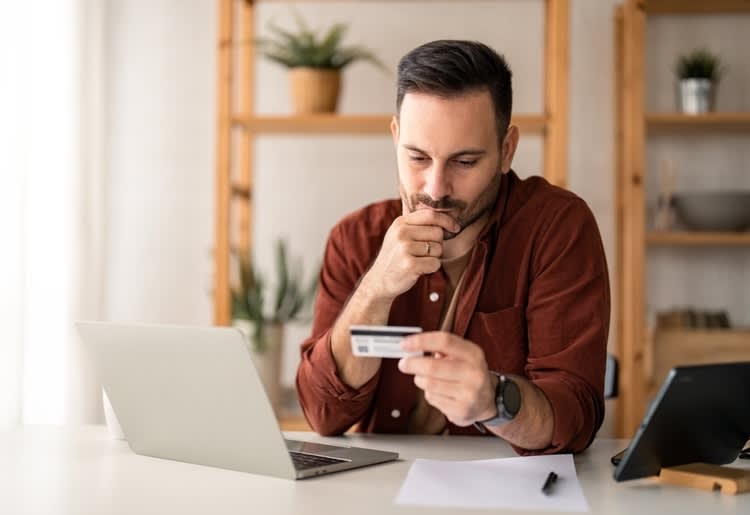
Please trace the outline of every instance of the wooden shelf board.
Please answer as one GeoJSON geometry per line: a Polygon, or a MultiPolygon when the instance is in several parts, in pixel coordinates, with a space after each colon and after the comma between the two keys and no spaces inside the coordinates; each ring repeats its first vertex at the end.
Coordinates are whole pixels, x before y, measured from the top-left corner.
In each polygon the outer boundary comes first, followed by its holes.
{"type": "Polygon", "coordinates": [[[711,14],[734,13],[750,13],[750,0],[643,0],[642,5],[645,11],[649,14],[711,14]]]}
{"type": "Polygon", "coordinates": [[[391,119],[391,115],[325,115],[286,116],[280,115],[258,116],[252,117],[238,116],[233,119],[234,126],[247,128],[256,133],[267,134],[302,133],[319,133],[324,134],[328,133],[353,134],[388,134],[391,119]]]}
{"type": "Polygon", "coordinates": [[[661,112],[657,113],[646,113],[646,126],[650,132],[655,132],[679,130],[741,130],[750,131],[750,112],[720,112],[697,115],[690,115],[678,113],[661,112]]]}
{"type": "MultiPolygon", "coordinates": [[[[360,115],[347,115],[323,114],[321,115],[285,116],[274,115],[249,117],[243,116],[237,116],[233,118],[233,124],[238,127],[246,128],[258,134],[279,134],[302,133],[333,134],[389,134],[392,115],[388,114],[360,115]]],[[[546,126],[546,121],[543,115],[534,115],[520,114],[512,118],[512,124],[517,125],[522,133],[544,133],[546,126]]]]}
{"type": "Polygon", "coordinates": [[[278,417],[279,426],[282,431],[311,431],[311,429],[303,415],[298,413],[286,413],[282,412],[278,417]]]}
{"type": "Polygon", "coordinates": [[[725,232],[721,233],[707,232],[649,232],[646,238],[647,242],[652,245],[676,245],[699,246],[739,246],[750,245],[750,232],[738,233],[725,232]]]}

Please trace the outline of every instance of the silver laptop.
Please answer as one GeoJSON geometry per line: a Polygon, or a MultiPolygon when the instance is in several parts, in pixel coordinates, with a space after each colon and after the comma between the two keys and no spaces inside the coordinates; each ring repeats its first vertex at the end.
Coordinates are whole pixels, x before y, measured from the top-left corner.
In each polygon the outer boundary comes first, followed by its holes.
{"type": "Polygon", "coordinates": [[[300,479],[398,459],[397,453],[353,447],[341,447],[284,439],[253,362],[244,335],[236,328],[120,324],[96,322],[77,322],[77,327],[85,347],[90,355],[131,449],[138,454],[252,473],[291,479],[300,479]]]}

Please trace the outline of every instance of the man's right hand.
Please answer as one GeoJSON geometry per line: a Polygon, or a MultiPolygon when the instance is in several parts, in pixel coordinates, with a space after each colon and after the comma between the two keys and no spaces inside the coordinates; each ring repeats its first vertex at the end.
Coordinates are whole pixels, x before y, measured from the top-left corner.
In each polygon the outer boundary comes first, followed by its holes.
{"type": "Polygon", "coordinates": [[[363,286],[365,285],[373,297],[383,300],[391,301],[411,288],[421,275],[429,274],[437,271],[441,265],[440,258],[443,252],[443,229],[456,234],[461,229],[457,222],[447,214],[429,209],[421,209],[396,218],[387,231],[377,258],[363,280],[363,286]]]}

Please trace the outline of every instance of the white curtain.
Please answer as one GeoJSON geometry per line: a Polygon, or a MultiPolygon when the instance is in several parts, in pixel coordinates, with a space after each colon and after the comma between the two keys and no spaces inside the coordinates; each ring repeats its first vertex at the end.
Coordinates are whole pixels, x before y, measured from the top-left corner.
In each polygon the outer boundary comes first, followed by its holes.
{"type": "Polygon", "coordinates": [[[75,332],[74,320],[101,318],[104,290],[104,209],[105,173],[101,165],[104,146],[102,96],[103,3],[96,0],[39,0],[31,2],[5,2],[0,5],[0,236],[2,244],[0,255],[0,431],[21,424],[93,423],[100,420],[100,390],[75,332]]]}

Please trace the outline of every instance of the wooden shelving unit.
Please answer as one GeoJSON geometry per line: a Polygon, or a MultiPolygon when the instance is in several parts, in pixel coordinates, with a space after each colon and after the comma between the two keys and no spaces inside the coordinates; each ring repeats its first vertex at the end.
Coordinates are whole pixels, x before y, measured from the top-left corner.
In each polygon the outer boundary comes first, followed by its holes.
{"type": "Polygon", "coordinates": [[[736,130],[741,131],[750,131],[750,113],[722,112],[697,115],[689,115],[678,113],[647,113],[645,118],[648,132],[651,133],[685,131],[719,131],[723,132],[736,130]]]}
{"type": "MultiPolygon", "coordinates": [[[[255,138],[260,135],[298,134],[335,135],[387,135],[393,113],[375,114],[341,114],[322,116],[260,116],[254,113],[254,65],[256,57],[252,43],[254,39],[256,4],[275,0],[217,0],[218,17],[217,46],[217,82],[215,232],[213,297],[214,301],[213,319],[216,325],[228,325],[231,321],[230,282],[230,256],[233,249],[245,256],[250,254],[252,238],[252,202],[255,195],[252,170],[255,138]]],[[[565,187],[567,183],[569,0],[541,0],[544,5],[544,63],[543,112],[539,114],[516,114],[513,121],[523,133],[540,135],[544,140],[543,174],[551,183],[565,187]]],[[[305,428],[304,422],[297,417],[281,417],[284,429],[305,428]]],[[[326,0],[346,2],[365,2],[369,0],[326,0]]],[[[446,2],[461,0],[440,0],[446,2]]]]}
{"type": "MultiPolygon", "coordinates": [[[[620,376],[617,429],[620,437],[630,437],[641,421],[646,406],[648,385],[646,369],[653,359],[654,349],[650,346],[646,326],[646,261],[648,248],[659,246],[694,247],[729,247],[750,246],[750,233],[658,232],[648,232],[646,225],[646,150],[649,136],[695,132],[703,134],[719,134],[739,131],[750,133],[750,112],[721,112],[695,116],[668,112],[645,112],[645,92],[646,20],[649,15],[699,15],[737,13],[750,14],[750,0],[626,0],[615,12],[616,64],[616,185],[618,271],[616,281],[617,307],[616,328],[620,376]]],[[[696,358],[685,355],[686,364],[696,358]]],[[[672,353],[670,359],[679,360],[678,354],[672,353]]],[[[744,355],[750,360],[750,345],[744,355]]],[[[710,348],[703,352],[710,354],[710,348]]]]}

